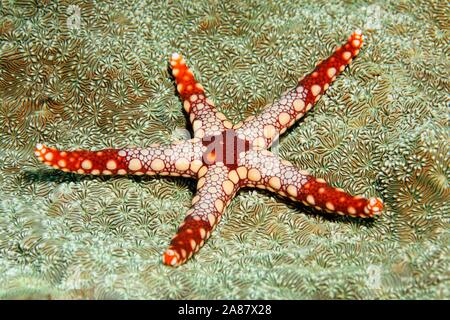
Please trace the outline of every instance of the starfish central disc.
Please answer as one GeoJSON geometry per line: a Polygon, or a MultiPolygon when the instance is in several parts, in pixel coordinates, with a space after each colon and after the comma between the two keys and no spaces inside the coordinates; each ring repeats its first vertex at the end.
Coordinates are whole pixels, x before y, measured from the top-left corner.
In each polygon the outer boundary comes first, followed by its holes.
{"type": "Polygon", "coordinates": [[[207,148],[203,155],[203,160],[206,165],[212,165],[218,163],[222,163],[230,169],[232,170],[237,168],[239,155],[244,153],[250,150],[251,144],[248,140],[240,138],[234,129],[228,129],[216,135],[211,136],[207,136],[202,139],[202,144],[207,148]]]}

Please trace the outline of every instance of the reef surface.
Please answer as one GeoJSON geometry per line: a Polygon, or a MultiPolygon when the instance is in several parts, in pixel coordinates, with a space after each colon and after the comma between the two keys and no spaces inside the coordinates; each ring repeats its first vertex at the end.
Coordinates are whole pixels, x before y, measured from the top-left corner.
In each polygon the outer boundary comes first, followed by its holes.
{"type": "Polygon", "coordinates": [[[16,1],[2,2],[0,12],[0,298],[57,299],[61,298],[236,299],[388,299],[450,299],[449,268],[449,80],[450,6],[444,1],[313,1],[199,1],[16,1]],[[183,54],[219,110],[236,122],[258,112],[288,89],[358,28],[365,34],[365,45],[357,58],[304,119],[280,139],[279,155],[350,193],[382,197],[386,206],[383,215],[374,221],[327,215],[256,190],[242,190],[226,210],[223,220],[202,251],[186,264],[176,269],[162,265],[161,255],[190,205],[195,181],[173,178],[79,176],[45,168],[34,158],[33,149],[37,142],[65,149],[96,149],[170,142],[177,138],[187,122],[168,69],[168,59],[174,51],[183,54]]]}

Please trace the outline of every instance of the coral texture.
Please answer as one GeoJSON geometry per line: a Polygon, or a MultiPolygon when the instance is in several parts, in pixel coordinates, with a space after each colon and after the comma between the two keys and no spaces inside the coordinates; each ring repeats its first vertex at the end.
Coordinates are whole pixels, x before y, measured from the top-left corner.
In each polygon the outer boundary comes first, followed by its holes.
{"type": "Polygon", "coordinates": [[[18,1],[2,2],[0,23],[1,54],[0,61],[0,298],[443,298],[449,298],[449,148],[448,144],[449,40],[449,6],[447,2],[414,0],[416,10],[410,11],[411,1],[352,3],[341,1],[285,1],[105,1],[18,1]],[[167,65],[162,62],[173,52],[182,52],[221,113],[236,121],[255,115],[314,68],[314,62],[325,58],[346,35],[359,27],[365,34],[365,50],[318,102],[314,110],[280,140],[279,155],[349,193],[381,194],[385,204],[384,215],[375,221],[323,216],[306,207],[287,203],[264,192],[252,190],[239,193],[224,213],[223,221],[200,255],[175,270],[161,265],[160,255],[191,203],[195,182],[177,178],[164,179],[84,176],[47,169],[31,156],[37,141],[63,149],[96,149],[146,145],[176,141],[186,124],[167,65]]]}

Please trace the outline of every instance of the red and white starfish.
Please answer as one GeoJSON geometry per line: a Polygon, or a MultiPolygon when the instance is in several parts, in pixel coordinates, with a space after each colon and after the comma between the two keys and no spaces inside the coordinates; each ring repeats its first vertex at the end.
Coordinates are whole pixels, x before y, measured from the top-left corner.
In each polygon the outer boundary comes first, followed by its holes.
{"type": "Polygon", "coordinates": [[[216,111],[212,101],[207,98],[203,86],[196,81],[192,72],[179,54],[174,53],[169,61],[185,111],[189,114],[195,138],[166,146],[152,145],[148,148],[107,149],[98,151],[61,151],[38,144],[35,153],[39,160],[54,168],[77,173],[97,175],[154,174],[198,178],[197,193],[192,200],[192,205],[168,248],[163,255],[163,262],[168,265],[179,265],[185,262],[202,247],[220,221],[225,209],[240,188],[246,186],[268,189],[280,195],[313,207],[320,210],[358,217],[371,217],[380,213],[383,207],[381,199],[353,196],[329,185],[322,179],[311,176],[306,171],[300,170],[287,161],[281,159],[267,150],[271,146],[278,134],[282,134],[308,111],[358,53],[362,45],[362,36],[360,32],[354,32],[345,44],[337,49],[329,58],[319,63],[313,72],[301,80],[295,88],[285,93],[279,100],[268,106],[257,116],[252,116],[243,122],[234,125],[221,113],[216,111]]]}

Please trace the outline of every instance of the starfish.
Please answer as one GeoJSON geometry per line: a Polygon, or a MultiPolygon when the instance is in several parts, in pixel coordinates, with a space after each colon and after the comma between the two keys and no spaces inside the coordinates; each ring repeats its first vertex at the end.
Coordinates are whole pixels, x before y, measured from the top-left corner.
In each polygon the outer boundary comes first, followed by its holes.
{"type": "Polygon", "coordinates": [[[72,151],[63,151],[40,144],[36,146],[35,153],[39,160],[52,167],[68,172],[75,172],[79,174],[104,175],[156,175],[182,176],[198,179],[196,195],[192,198],[192,205],[168,248],[163,254],[163,264],[176,266],[184,263],[202,247],[220,221],[225,209],[241,187],[252,187],[266,189],[293,200],[320,210],[356,217],[372,217],[381,213],[383,206],[382,200],[374,197],[368,199],[361,196],[352,196],[341,189],[332,187],[323,179],[314,177],[306,171],[297,168],[268,150],[279,135],[283,133],[307,112],[324,93],[330,85],[359,52],[363,42],[361,31],[355,31],[345,44],[337,48],[330,57],[317,64],[315,70],[300,80],[295,88],[284,93],[280,99],[265,107],[259,115],[250,117],[243,122],[233,125],[224,114],[216,110],[212,101],[207,98],[203,86],[197,82],[192,71],[188,67],[184,58],[175,52],[171,57],[170,64],[177,89],[185,110],[189,115],[195,137],[168,145],[152,145],[147,148],[106,149],[97,151],[76,150],[72,151]]]}

